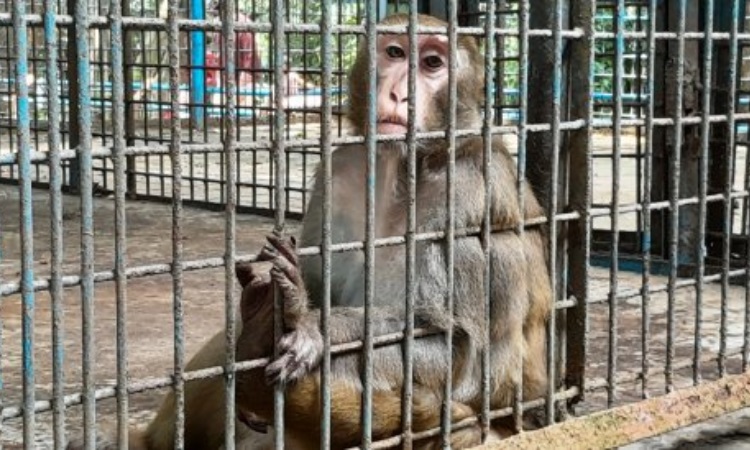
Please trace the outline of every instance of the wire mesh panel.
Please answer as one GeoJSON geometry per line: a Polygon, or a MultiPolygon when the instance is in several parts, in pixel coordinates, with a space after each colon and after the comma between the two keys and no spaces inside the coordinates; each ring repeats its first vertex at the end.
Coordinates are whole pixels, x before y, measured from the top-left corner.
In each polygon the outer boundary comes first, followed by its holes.
{"type": "Polygon", "coordinates": [[[750,360],[750,221],[746,1],[564,0],[433,1],[193,0],[93,0],[0,2],[0,325],[0,445],[45,448],[145,445],[149,448],[319,447],[414,448],[430,443],[462,447],[506,438],[517,441],[575,435],[589,446],[607,448],[750,404],[746,371],[750,360]],[[692,418],[670,411],[651,429],[634,426],[669,402],[691,407],[692,418]],[[299,358],[296,383],[273,383],[273,370],[283,358],[299,358]],[[384,94],[390,58],[401,61],[400,90],[384,94]],[[435,63],[445,82],[425,100],[425,78],[435,63]],[[403,115],[384,114],[379,105],[386,98],[403,106],[403,115]],[[430,13],[446,22],[425,22],[416,12],[430,13]],[[723,401],[696,402],[697,393],[723,401]],[[295,354],[294,339],[310,341],[295,354]],[[380,19],[400,13],[400,19],[382,24],[380,19]],[[299,235],[300,249],[284,236],[299,235]]]}

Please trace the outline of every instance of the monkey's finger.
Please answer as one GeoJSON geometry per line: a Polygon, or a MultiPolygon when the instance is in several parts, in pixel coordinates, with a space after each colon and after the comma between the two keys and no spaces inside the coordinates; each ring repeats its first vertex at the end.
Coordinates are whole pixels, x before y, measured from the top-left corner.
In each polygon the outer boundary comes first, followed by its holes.
{"type": "Polygon", "coordinates": [[[275,248],[267,243],[263,247],[257,257],[257,261],[271,261],[277,257],[278,253],[275,248]]]}
{"type": "Polygon", "coordinates": [[[290,281],[300,288],[304,288],[304,281],[302,277],[299,269],[297,265],[282,257],[278,257],[273,260],[273,268],[282,272],[290,281]]]}
{"type": "Polygon", "coordinates": [[[268,236],[268,240],[274,247],[278,252],[295,265],[298,265],[298,258],[296,252],[296,240],[292,237],[285,239],[281,237],[273,236],[268,236]]]}

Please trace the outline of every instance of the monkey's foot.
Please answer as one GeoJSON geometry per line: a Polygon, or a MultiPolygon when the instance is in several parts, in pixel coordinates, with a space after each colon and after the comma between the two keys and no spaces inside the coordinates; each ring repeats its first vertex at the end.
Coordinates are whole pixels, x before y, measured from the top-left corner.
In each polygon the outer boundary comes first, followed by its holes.
{"type": "Polygon", "coordinates": [[[323,341],[316,322],[299,324],[297,329],[286,334],[279,340],[279,357],[266,367],[266,378],[269,383],[286,383],[293,382],[303,377],[316,368],[322,357],[323,341]]]}

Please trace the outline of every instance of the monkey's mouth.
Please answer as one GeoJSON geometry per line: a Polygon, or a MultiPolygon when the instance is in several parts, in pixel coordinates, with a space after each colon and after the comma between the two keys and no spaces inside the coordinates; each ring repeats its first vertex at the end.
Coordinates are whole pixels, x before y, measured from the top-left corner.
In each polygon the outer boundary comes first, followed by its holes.
{"type": "Polygon", "coordinates": [[[383,117],[378,119],[377,124],[377,134],[405,134],[407,131],[407,122],[399,117],[383,117]]]}

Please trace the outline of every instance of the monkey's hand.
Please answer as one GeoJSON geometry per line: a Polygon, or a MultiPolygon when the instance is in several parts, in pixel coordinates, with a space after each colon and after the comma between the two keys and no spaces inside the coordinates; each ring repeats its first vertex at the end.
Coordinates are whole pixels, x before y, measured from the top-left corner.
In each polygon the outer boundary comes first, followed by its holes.
{"type": "Polygon", "coordinates": [[[317,314],[309,314],[308,299],[295,250],[296,243],[294,238],[284,239],[277,235],[271,235],[259,258],[272,261],[271,277],[278,287],[283,298],[285,327],[287,331],[278,341],[279,357],[266,367],[266,377],[269,383],[283,383],[292,382],[304,376],[314,369],[320,361],[322,354],[323,340],[316,321],[317,314]]]}

